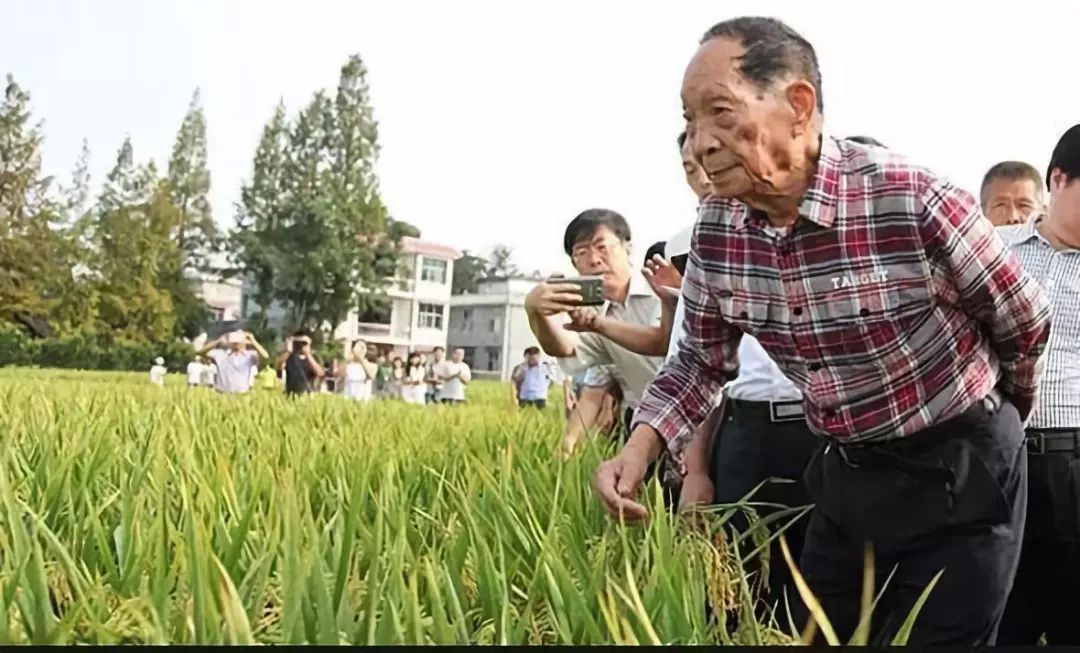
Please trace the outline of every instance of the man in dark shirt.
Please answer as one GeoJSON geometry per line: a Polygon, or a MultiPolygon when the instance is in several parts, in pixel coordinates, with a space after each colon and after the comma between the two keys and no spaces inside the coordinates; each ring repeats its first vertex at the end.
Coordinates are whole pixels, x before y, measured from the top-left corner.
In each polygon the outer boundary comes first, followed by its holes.
{"type": "Polygon", "coordinates": [[[306,331],[300,330],[293,335],[290,351],[283,352],[278,361],[278,371],[284,370],[285,376],[285,394],[291,396],[296,396],[316,392],[318,388],[318,381],[325,375],[325,371],[314,356],[311,350],[312,339],[306,331]]]}

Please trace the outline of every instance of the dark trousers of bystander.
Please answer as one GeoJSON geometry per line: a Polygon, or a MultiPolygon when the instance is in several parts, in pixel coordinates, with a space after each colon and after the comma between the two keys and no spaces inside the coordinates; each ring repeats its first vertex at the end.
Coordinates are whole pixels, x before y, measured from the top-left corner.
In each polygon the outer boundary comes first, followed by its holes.
{"type": "Polygon", "coordinates": [[[938,573],[943,572],[919,613],[907,643],[915,645],[993,645],[1019,561],[1027,500],[1027,458],[1024,451],[1024,433],[1017,409],[995,392],[954,418],[903,439],[879,444],[825,446],[812,458],[804,479],[815,506],[809,523],[800,566],[814,595],[818,598],[838,637],[846,643],[859,621],[864,545],[871,544],[875,561],[875,592],[893,575],[873,613],[871,643],[889,644],[920,596],[938,573]]]}
{"type": "Polygon", "coordinates": [[[1016,578],[1003,618],[997,641],[999,645],[1034,645],[1044,633],[1049,646],[1080,646],[1080,614],[1077,609],[1077,597],[1080,593],[1080,429],[1062,430],[1028,432],[1028,506],[1022,553],[1016,578]]]}
{"type": "MultiPolygon", "coordinates": [[[[803,507],[811,503],[802,479],[809,460],[823,442],[808,429],[804,418],[777,417],[772,402],[753,402],[728,399],[714,439],[711,472],[715,490],[715,502],[721,504],[736,503],[761,486],[747,501],[778,504],[790,507],[803,507]]],[[[787,624],[787,606],[799,603],[790,571],[784,560],[778,538],[770,546],[767,591],[763,596],[768,606],[775,608],[779,624],[787,624]]],[[[795,560],[799,559],[809,517],[804,516],[784,530],[784,536],[795,560]]],[[[745,512],[738,511],[728,523],[737,531],[745,532],[750,525],[745,512]]],[[[759,555],[743,567],[747,573],[762,572],[759,555]]],[[[754,509],[758,517],[763,517],[775,510],[759,506],[754,509]]],[[[752,550],[749,544],[741,547],[740,554],[744,556],[752,550]]]]}
{"type": "Polygon", "coordinates": [[[526,399],[519,399],[518,404],[520,408],[533,407],[542,410],[546,408],[546,399],[536,399],[532,400],[526,399]]]}

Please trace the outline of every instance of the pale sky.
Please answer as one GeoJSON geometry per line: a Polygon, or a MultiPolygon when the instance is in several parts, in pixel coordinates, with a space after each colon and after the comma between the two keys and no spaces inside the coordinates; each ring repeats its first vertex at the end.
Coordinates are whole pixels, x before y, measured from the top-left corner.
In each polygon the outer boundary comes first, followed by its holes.
{"type": "Polygon", "coordinates": [[[193,89],[200,86],[207,117],[213,208],[219,224],[231,226],[241,181],[249,175],[256,142],[279,97],[294,112],[319,88],[334,89],[341,64],[355,51],[365,59],[382,149],[378,169],[384,198],[394,216],[419,226],[424,238],[479,252],[506,242],[523,270],[567,270],[560,240],[567,221],[586,207],[609,207],[625,214],[633,230],[636,256],[693,221],[695,203],[683,180],[674,138],[681,129],[679,90],[682,74],[702,32],[719,20],[742,14],[773,15],[786,21],[814,43],[822,68],[826,130],[836,135],[869,134],[975,191],[987,167],[1002,159],[1021,159],[1044,170],[1057,138],[1080,118],[1074,56],[1080,3],[1069,0],[996,3],[946,0],[894,2],[717,1],[656,3],[547,0],[541,3],[493,1],[43,0],[2,0],[5,31],[0,41],[0,73],[11,72],[32,95],[36,117],[46,122],[46,171],[67,178],[84,136],[91,144],[93,183],[101,183],[126,133],[131,135],[138,161],[153,157],[163,170],[193,89]]]}

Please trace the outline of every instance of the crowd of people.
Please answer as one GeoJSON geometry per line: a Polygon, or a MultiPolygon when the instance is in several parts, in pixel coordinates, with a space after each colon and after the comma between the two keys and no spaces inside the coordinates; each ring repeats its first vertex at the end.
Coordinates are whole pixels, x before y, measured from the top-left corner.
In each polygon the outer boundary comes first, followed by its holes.
{"type": "MultiPolygon", "coordinates": [[[[599,309],[584,307],[581,282],[554,279],[538,285],[525,300],[530,326],[542,348],[582,385],[562,438],[566,456],[612,412],[623,447],[595,471],[595,492],[614,518],[633,521],[649,515],[637,495],[645,479],[659,474],[671,510],[737,502],[761,487],[754,500],[813,509],[784,533],[808,585],[841,639],[852,636],[861,616],[865,546],[875,554],[875,602],[872,641],[889,643],[923,592],[941,572],[907,640],[915,644],[1080,644],[1080,622],[1072,617],[1072,600],[1080,594],[1080,323],[1080,124],[1067,130],[1052,150],[1045,174],[1020,161],[992,165],[976,197],[869,136],[838,138],[826,131],[821,75],[813,45],[785,24],[772,18],[744,17],[718,23],[705,34],[684,73],[681,93],[686,129],[677,139],[688,184],[699,200],[699,210],[636,275],[630,256],[631,231],[625,218],[610,209],[590,209],[575,217],[564,230],[563,250],[580,275],[602,275],[605,301],[599,309]]],[[[809,615],[775,546],[769,581],[758,588],[766,603],[791,606],[798,624],[809,615]]]]}
{"type": "MultiPolygon", "coordinates": [[[[389,356],[385,351],[370,350],[364,340],[356,340],[346,345],[343,360],[334,359],[324,365],[312,350],[312,336],[305,331],[298,331],[284,341],[280,352],[273,359],[251,332],[233,331],[206,343],[187,366],[186,375],[188,388],[211,388],[223,394],[244,394],[255,388],[270,390],[281,389],[286,395],[333,394],[352,400],[394,399],[410,404],[460,404],[466,402],[466,389],[472,379],[471,369],[464,359],[465,351],[460,348],[453,349],[447,359],[444,347],[435,347],[428,357],[419,352],[410,352],[406,358],[389,356]]],[[[166,373],[163,359],[157,358],[150,371],[150,382],[163,387],[166,373]]]]}

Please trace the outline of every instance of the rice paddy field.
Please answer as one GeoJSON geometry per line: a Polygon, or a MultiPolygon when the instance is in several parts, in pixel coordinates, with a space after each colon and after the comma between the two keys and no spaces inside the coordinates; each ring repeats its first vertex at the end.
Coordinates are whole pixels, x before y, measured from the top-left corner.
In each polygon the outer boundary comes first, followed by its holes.
{"type": "Polygon", "coordinates": [[[505,384],[471,384],[469,406],[419,407],[390,402],[359,405],[331,395],[290,402],[269,389],[236,398],[185,388],[177,375],[163,389],[151,386],[141,374],[2,369],[0,384],[0,643],[605,644],[791,643],[799,629],[786,620],[754,621],[750,611],[750,584],[738,561],[763,550],[760,530],[740,538],[721,538],[718,529],[732,507],[689,521],[664,514],[658,486],[647,487],[655,517],[645,526],[613,523],[591,492],[591,474],[613,445],[596,441],[568,462],[556,455],[563,426],[560,399],[542,413],[512,407],[505,384]],[[731,635],[721,620],[726,608],[744,613],[731,635]]]}

